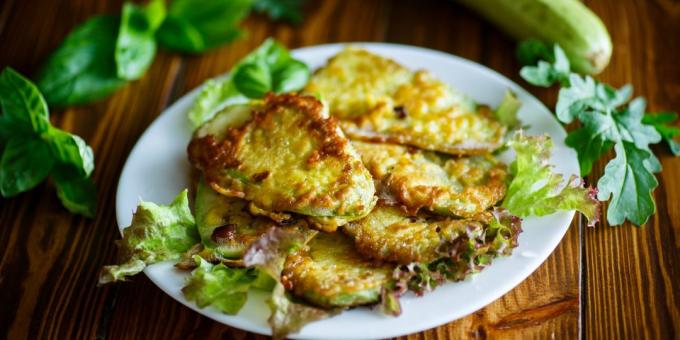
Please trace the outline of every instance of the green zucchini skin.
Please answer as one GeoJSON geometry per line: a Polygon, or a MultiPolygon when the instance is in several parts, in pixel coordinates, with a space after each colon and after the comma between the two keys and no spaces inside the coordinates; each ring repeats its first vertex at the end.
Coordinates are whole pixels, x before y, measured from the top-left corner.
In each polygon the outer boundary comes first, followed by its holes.
{"type": "Polygon", "coordinates": [[[612,44],[610,36],[605,26],[598,16],[578,0],[458,0],[459,2],[476,11],[517,39],[536,38],[551,43],[558,43],[565,51],[571,63],[572,70],[584,74],[598,74],[608,65],[612,52],[612,44]]]}

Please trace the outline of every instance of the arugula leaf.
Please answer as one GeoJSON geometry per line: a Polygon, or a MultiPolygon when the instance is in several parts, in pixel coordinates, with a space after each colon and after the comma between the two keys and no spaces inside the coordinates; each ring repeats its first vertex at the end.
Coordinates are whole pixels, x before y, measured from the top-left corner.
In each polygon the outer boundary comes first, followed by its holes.
{"type": "Polygon", "coordinates": [[[678,114],[673,112],[661,112],[659,113],[646,113],[642,119],[642,123],[652,125],[657,131],[668,145],[673,155],[680,156],[680,143],[676,142],[673,138],[680,135],[680,128],[670,125],[678,119],[678,114]]]}
{"type": "Polygon", "coordinates": [[[305,86],[310,76],[310,71],[306,64],[293,58],[283,46],[271,38],[266,40],[256,49],[238,62],[233,68],[229,76],[219,79],[211,79],[206,81],[189,114],[190,119],[196,127],[213,117],[216,112],[227,105],[246,102],[250,98],[261,98],[265,93],[272,91],[277,93],[297,91],[305,86]]]}
{"type": "Polygon", "coordinates": [[[642,226],[655,211],[655,203],[652,194],[658,183],[652,171],[646,163],[652,154],[646,150],[640,149],[633,143],[624,141],[615,145],[616,157],[607,164],[604,174],[598,182],[599,193],[597,197],[601,200],[607,200],[612,197],[607,212],[607,218],[610,224],[615,225],[621,224],[627,219],[638,226],[642,226]]]}
{"type": "Polygon", "coordinates": [[[553,141],[547,136],[536,137],[530,136],[525,136],[519,131],[509,143],[516,153],[516,158],[510,166],[512,178],[501,206],[519,217],[542,216],[565,210],[576,210],[582,213],[588,220],[591,227],[598,221],[598,203],[595,197],[597,190],[583,187],[583,179],[573,176],[563,185],[564,179],[562,175],[554,172],[552,167],[548,162],[553,141]]]}
{"type": "Polygon", "coordinates": [[[303,20],[301,10],[304,0],[255,0],[253,4],[253,8],[256,12],[265,13],[273,20],[280,20],[287,21],[294,24],[298,24],[303,20]]]}
{"type": "Polygon", "coordinates": [[[578,151],[577,153],[580,169],[580,175],[584,177],[591,173],[593,164],[603,155],[610,150],[611,150],[614,144],[610,141],[603,138],[598,132],[594,132],[587,128],[580,128],[568,133],[568,134],[565,140],[565,144],[578,151]]]}
{"type": "Polygon", "coordinates": [[[210,49],[233,40],[242,34],[237,26],[240,21],[248,15],[252,4],[252,0],[206,0],[202,1],[186,0],[173,0],[170,6],[167,17],[156,34],[159,44],[166,48],[183,52],[196,53],[210,49]]]}
{"type": "Polygon", "coordinates": [[[197,262],[198,267],[192,271],[191,276],[188,280],[186,286],[182,288],[183,294],[191,301],[195,301],[198,307],[203,308],[209,305],[212,305],[222,312],[228,314],[236,314],[243,306],[247,300],[249,287],[255,282],[258,277],[258,273],[256,269],[250,268],[232,268],[228,267],[223,264],[212,264],[199,256],[195,255],[193,260],[197,262]]]}
{"type": "Polygon", "coordinates": [[[43,140],[31,138],[18,137],[10,139],[5,147],[0,160],[0,193],[5,197],[10,197],[31,189],[37,185],[45,179],[51,170],[54,162],[50,154],[49,146],[43,140]]]}
{"type": "Polygon", "coordinates": [[[189,207],[188,190],[184,190],[167,206],[160,206],[150,202],[141,202],[133,216],[131,225],[123,230],[123,239],[118,243],[121,261],[119,265],[105,266],[100,274],[99,285],[111,282],[125,280],[127,276],[133,275],[143,270],[146,265],[166,260],[178,260],[184,252],[200,241],[193,216],[189,207]]]}
{"type": "Polygon", "coordinates": [[[152,0],[148,5],[144,7],[131,3],[124,3],[120,26],[115,48],[115,58],[117,69],[117,76],[122,79],[131,80],[139,79],[145,72],[151,64],[156,52],[155,32],[160,26],[164,19],[166,14],[165,3],[161,0],[152,0]]]}
{"type": "Polygon", "coordinates": [[[102,15],[93,17],[82,24],[69,34],[59,47],[54,51],[42,66],[36,77],[36,82],[50,106],[63,106],[86,103],[106,97],[125,84],[124,80],[117,77],[117,69],[114,55],[120,20],[119,16],[102,15]]]}
{"type": "Polygon", "coordinates": [[[518,51],[518,55],[523,63],[541,58],[550,60],[550,62],[543,60],[539,60],[536,66],[524,66],[520,71],[520,76],[532,85],[544,87],[549,87],[558,82],[565,84],[569,81],[570,67],[569,61],[565,53],[558,44],[554,44],[552,54],[547,46],[537,41],[532,41],[519,47],[518,51]]]}

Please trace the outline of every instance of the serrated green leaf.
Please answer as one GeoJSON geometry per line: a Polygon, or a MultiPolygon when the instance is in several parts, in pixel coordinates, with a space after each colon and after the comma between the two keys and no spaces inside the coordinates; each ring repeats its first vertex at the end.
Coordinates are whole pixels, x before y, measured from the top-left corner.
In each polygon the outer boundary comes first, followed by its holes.
{"type": "Polygon", "coordinates": [[[572,148],[577,151],[580,169],[580,175],[584,177],[590,174],[593,164],[605,153],[613,147],[614,143],[604,139],[597,132],[593,132],[586,128],[581,128],[573,131],[568,134],[565,143],[572,148]]]}
{"type": "Polygon", "coordinates": [[[616,157],[607,164],[604,174],[598,182],[598,199],[603,200],[611,199],[607,212],[607,219],[610,225],[621,225],[626,219],[638,226],[642,226],[655,211],[655,204],[652,193],[658,185],[656,178],[645,164],[651,155],[649,151],[638,149],[632,142],[622,142],[615,145],[616,157]]]}

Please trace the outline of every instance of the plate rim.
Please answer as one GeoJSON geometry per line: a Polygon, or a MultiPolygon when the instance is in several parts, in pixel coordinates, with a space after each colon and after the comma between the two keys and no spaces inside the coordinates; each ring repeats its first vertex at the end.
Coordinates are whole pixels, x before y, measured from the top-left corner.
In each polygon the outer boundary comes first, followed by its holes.
{"type": "MultiPolygon", "coordinates": [[[[551,118],[560,126],[560,134],[566,137],[566,131],[549,109],[535,96],[502,74],[484,65],[468,59],[442,51],[419,46],[379,42],[364,42],[358,41],[313,45],[301,47],[291,50],[291,54],[295,55],[307,53],[311,53],[315,50],[337,50],[348,45],[357,46],[368,49],[381,49],[385,48],[399,50],[404,49],[437,57],[446,62],[447,59],[462,63],[494,78],[504,86],[513,91],[523,93],[536,105],[541,109],[549,113],[551,118]]],[[[532,262],[533,265],[521,271],[521,275],[514,275],[510,280],[505,282],[500,289],[495,289],[495,294],[487,294],[485,299],[474,299],[472,306],[467,308],[468,312],[453,318],[441,316],[420,323],[414,327],[406,326],[397,330],[381,333],[381,337],[394,337],[423,331],[466,317],[502,297],[525,280],[552,255],[573,222],[575,211],[563,213],[569,216],[569,223],[559,232],[554,233],[548,243],[550,251],[540,256],[537,261],[532,262]]],[[[120,233],[127,226],[123,222],[130,213],[122,211],[123,199],[121,194],[124,190],[124,180],[129,174],[131,166],[130,160],[146,139],[150,138],[154,125],[160,124],[161,118],[170,112],[175,111],[193,101],[205,84],[205,82],[184,94],[170,105],[162,109],[161,113],[150,123],[135,143],[127,157],[119,178],[116,191],[116,220],[120,233]]],[[[159,283],[161,279],[150,273],[150,267],[165,263],[165,261],[145,268],[144,273],[154,284],[173,299],[196,312],[217,322],[228,326],[263,335],[271,335],[271,330],[265,330],[245,324],[228,323],[212,316],[213,311],[207,308],[201,309],[193,303],[183,298],[177,298],[174,293],[159,283]]],[[[309,334],[304,334],[304,327],[299,333],[293,334],[289,337],[303,339],[320,337],[309,334]]],[[[227,76],[228,72],[207,79],[216,79],[227,76]]],[[[326,338],[349,338],[345,336],[332,336],[326,338]]]]}

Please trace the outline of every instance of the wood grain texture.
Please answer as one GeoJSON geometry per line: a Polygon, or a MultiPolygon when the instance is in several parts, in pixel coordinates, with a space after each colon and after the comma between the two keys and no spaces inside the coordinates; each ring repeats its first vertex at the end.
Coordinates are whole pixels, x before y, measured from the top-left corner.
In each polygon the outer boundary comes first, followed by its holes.
{"type": "MultiPolygon", "coordinates": [[[[321,0],[308,2],[304,24],[297,26],[271,22],[261,15],[253,15],[243,23],[249,33],[246,38],[199,56],[185,56],[161,51],[146,75],[103,102],[51,113],[53,124],[82,136],[93,147],[96,158],[95,182],[98,186],[100,210],[94,221],[72,216],[61,207],[50,182],[13,199],[0,199],[0,338],[17,339],[67,338],[130,339],[186,339],[191,338],[260,339],[264,337],[227,327],[197,314],[168,297],[144,276],[135,277],[132,282],[96,288],[97,270],[115,259],[113,240],[119,237],[114,216],[115,190],[125,159],[142,132],[164,108],[208,78],[228,71],[234,63],[270,35],[292,48],[332,42],[363,41],[384,41],[422,46],[455,54],[487,65],[531,90],[549,107],[555,106],[556,90],[532,88],[519,79],[513,41],[473,13],[449,0],[321,0]]],[[[678,338],[680,331],[680,159],[672,157],[663,146],[656,149],[664,168],[656,194],[659,213],[642,229],[627,226],[612,228],[603,223],[595,229],[581,230],[577,219],[554,253],[530,277],[506,295],[476,313],[446,325],[402,338],[407,339],[511,338],[678,338]]],[[[615,47],[612,63],[599,78],[616,86],[632,82],[638,94],[646,96],[651,110],[679,110],[680,102],[680,3],[671,0],[641,1],[585,1],[608,25],[615,47]]],[[[29,75],[74,26],[93,14],[119,11],[122,1],[90,1],[6,0],[0,4],[0,66],[12,66],[29,75]]],[[[606,162],[599,162],[590,180],[599,177],[606,162]]]]}

